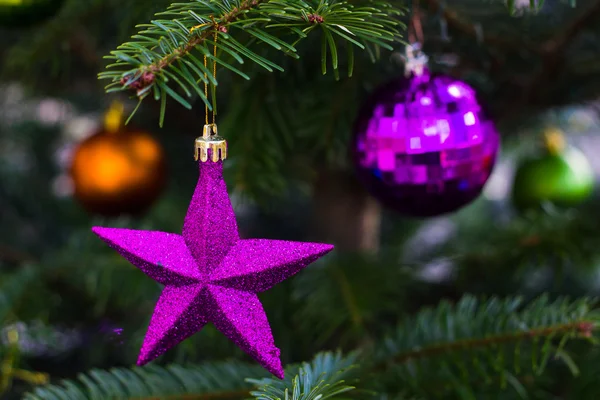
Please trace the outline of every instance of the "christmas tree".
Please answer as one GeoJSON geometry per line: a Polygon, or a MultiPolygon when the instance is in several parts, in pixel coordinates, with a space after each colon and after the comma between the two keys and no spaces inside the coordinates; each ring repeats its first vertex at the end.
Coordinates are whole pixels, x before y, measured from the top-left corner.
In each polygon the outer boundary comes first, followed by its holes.
{"type": "Polygon", "coordinates": [[[0,397],[8,399],[468,399],[597,399],[600,395],[597,340],[599,277],[600,198],[593,193],[599,92],[597,43],[600,2],[441,0],[186,0],[178,1],[54,0],[0,1],[0,397]],[[179,304],[188,296],[202,304],[186,314],[160,305],[169,289],[175,293],[168,301],[179,304]],[[164,329],[157,317],[171,321],[160,337],[153,329],[164,329]],[[220,168],[233,206],[230,212],[220,168]],[[175,232],[165,237],[139,231],[175,232]]]}

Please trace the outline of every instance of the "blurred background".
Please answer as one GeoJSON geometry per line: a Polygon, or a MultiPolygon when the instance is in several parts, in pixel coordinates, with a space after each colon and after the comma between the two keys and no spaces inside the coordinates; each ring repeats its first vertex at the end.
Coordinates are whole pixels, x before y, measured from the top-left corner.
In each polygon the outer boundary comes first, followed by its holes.
{"type": "MultiPolygon", "coordinates": [[[[468,293],[483,296],[585,296],[600,295],[600,199],[594,189],[600,169],[600,102],[600,1],[580,0],[576,6],[553,0],[540,4],[515,0],[512,14],[502,1],[460,0],[422,0],[419,5],[391,2],[408,8],[403,23],[416,13],[423,28],[423,47],[433,70],[470,84],[496,127],[501,141],[492,175],[481,182],[482,195],[446,214],[420,217],[405,207],[402,214],[388,204],[405,201],[395,195],[393,185],[374,196],[359,172],[367,167],[357,165],[356,119],[363,115],[369,96],[404,75],[403,44],[396,45],[397,52],[383,52],[375,63],[358,51],[353,78],[321,75],[319,36],[299,46],[300,61],[273,56],[287,71],[270,73],[248,64],[243,70],[253,77],[247,82],[226,71],[219,71],[219,129],[230,144],[230,158],[226,163],[226,177],[243,237],[333,242],[338,250],[262,296],[284,364],[310,360],[317,351],[334,349],[350,350],[374,343],[407,316],[444,299],[456,301],[468,293]]],[[[163,129],[158,128],[159,105],[147,100],[126,128],[122,123],[137,103],[123,95],[106,95],[97,75],[106,64],[102,57],[134,34],[136,24],[144,23],[171,3],[165,0],[38,0],[17,6],[0,0],[0,355],[14,367],[32,374],[1,374],[1,398],[16,399],[46,379],[72,378],[84,371],[134,365],[160,287],[98,240],[89,229],[96,225],[179,232],[197,179],[192,143],[201,133],[205,114],[200,100],[191,112],[170,101],[163,129]]],[[[204,330],[167,353],[158,363],[195,363],[233,358],[247,360],[245,355],[209,325],[204,330]]],[[[557,369],[557,378],[541,398],[593,399],[583,394],[559,397],[574,384],[557,369]]],[[[427,201],[428,191],[415,191],[411,202],[427,201]]]]}

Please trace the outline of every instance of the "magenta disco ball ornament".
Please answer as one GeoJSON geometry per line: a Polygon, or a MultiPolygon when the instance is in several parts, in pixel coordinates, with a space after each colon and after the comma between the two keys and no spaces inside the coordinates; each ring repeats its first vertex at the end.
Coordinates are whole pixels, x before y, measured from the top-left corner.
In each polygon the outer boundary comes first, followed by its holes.
{"type": "Polygon", "coordinates": [[[354,161],[360,179],[370,193],[384,205],[403,214],[416,217],[428,217],[452,212],[469,203],[479,196],[493,169],[499,148],[499,138],[493,123],[485,115],[473,89],[465,83],[449,77],[432,75],[426,67],[426,57],[421,54],[414,55],[414,48],[408,48],[407,53],[407,78],[398,79],[376,90],[362,109],[357,120],[353,142],[354,161]]]}

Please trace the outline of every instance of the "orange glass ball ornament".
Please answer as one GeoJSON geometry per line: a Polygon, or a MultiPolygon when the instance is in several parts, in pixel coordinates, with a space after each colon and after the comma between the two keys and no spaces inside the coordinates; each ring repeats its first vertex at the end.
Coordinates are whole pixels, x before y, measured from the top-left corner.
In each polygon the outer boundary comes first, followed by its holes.
{"type": "Polygon", "coordinates": [[[89,213],[109,217],[127,215],[140,216],[155,202],[162,192],[166,183],[166,166],[164,153],[159,143],[150,135],[139,130],[123,129],[122,124],[123,107],[117,104],[106,115],[104,128],[79,144],[73,155],[71,174],[74,186],[74,196],[89,213]]]}

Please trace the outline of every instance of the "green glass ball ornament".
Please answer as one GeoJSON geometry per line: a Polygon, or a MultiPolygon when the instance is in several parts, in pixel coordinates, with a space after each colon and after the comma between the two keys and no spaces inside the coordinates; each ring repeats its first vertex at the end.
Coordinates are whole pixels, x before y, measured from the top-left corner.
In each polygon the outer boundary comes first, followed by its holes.
{"type": "Polygon", "coordinates": [[[517,169],[513,185],[512,199],[515,206],[519,211],[538,207],[545,203],[549,203],[559,207],[571,207],[580,204],[592,194],[595,181],[594,172],[585,155],[577,149],[566,145],[563,137],[560,132],[554,130],[546,133],[544,150],[537,155],[521,162],[517,169]]]}
{"type": "Polygon", "coordinates": [[[64,0],[0,0],[0,28],[26,28],[44,21],[55,15],[63,4],[64,0]]]}

